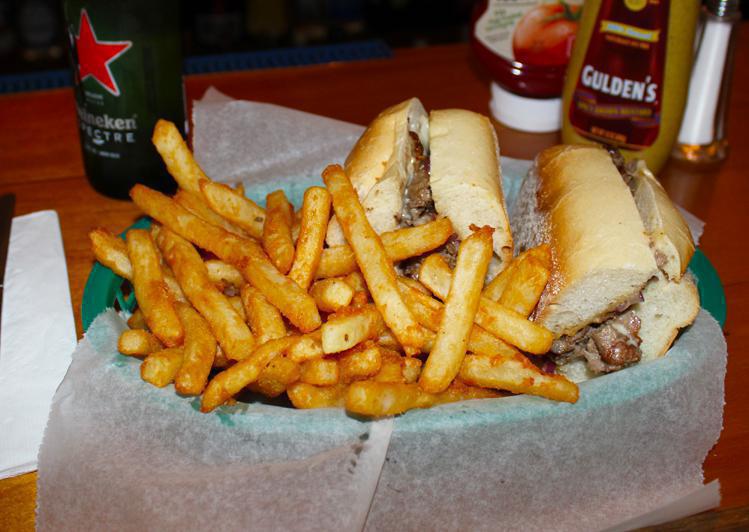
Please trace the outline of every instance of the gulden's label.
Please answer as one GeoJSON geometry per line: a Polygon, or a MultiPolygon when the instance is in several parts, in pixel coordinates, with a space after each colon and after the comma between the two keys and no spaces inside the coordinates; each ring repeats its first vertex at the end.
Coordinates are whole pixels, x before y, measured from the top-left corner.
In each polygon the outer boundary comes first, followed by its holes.
{"type": "Polygon", "coordinates": [[[641,149],[652,145],[658,136],[661,120],[662,93],[667,37],[669,2],[663,0],[639,1],[610,0],[602,2],[570,105],[569,114],[570,123],[581,136],[628,149],[641,149]]]}

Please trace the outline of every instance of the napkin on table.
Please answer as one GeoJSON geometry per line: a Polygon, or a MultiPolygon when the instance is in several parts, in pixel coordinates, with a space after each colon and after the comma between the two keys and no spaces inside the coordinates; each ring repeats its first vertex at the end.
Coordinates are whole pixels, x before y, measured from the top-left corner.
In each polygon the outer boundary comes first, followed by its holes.
{"type": "Polygon", "coordinates": [[[37,456],[53,395],[70,364],[72,351],[77,343],[64,252],[57,213],[53,211],[42,211],[13,218],[5,275],[0,342],[0,479],[35,470],[37,466],[37,456]]]}

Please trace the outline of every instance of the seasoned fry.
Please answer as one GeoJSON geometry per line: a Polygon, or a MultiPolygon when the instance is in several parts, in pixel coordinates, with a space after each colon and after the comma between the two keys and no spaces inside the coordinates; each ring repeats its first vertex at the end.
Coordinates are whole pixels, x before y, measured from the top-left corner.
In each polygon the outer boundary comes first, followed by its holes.
{"type": "MultiPolygon", "coordinates": [[[[446,242],[453,233],[452,226],[448,218],[439,218],[435,220],[419,226],[400,229],[380,235],[387,256],[390,261],[395,262],[424,254],[437,248],[446,242]]],[[[316,278],[323,278],[343,276],[357,269],[356,260],[352,249],[347,245],[342,245],[324,249],[316,274],[316,278]]]]}
{"type": "Polygon", "coordinates": [[[285,337],[287,333],[286,327],[278,310],[266,300],[262,293],[250,285],[246,284],[241,287],[241,299],[247,320],[259,346],[269,340],[285,337]]]}
{"type": "Polygon", "coordinates": [[[217,347],[213,363],[213,368],[225,369],[231,366],[235,362],[228,359],[219,346],[217,347]]]}
{"type": "Polygon", "coordinates": [[[550,266],[544,264],[533,256],[528,256],[524,260],[517,262],[510,280],[498,301],[501,305],[522,315],[528,317],[536,306],[550,276],[550,266]]]}
{"type": "Polygon", "coordinates": [[[403,365],[402,369],[402,373],[406,383],[414,383],[418,381],[422,370],[423,363],[419,358],[413,357],[403,357],[402,361],[403,365]]]}
{"type": "Polygon", "coordinates": [[[360,271],[355,271],[348,274],[343,278],[348,285],[356,292],[365,292],[368,296],[369,292],[365,280],[360,271]]]}
{"type": "Polygon", "coordinates": [[[133,329],[123,331],[118,340],[118,350],[121,354],[131,356],[144,356],[163,349],[162,343],[152,334],[142,329],[133,329]]]}
{"type": "Polygon", "coordinates": [[[341,225],[344,234],[355,255],[358,266],[366,281],[375,303],[385,322],[395,335],[406,352],[410,354],[417,353],[423,348],[425,340],[424,331],[415,319],[399,293],[395,271],[386,254],[380,238],[370,225],[357,194],[348,178],[341,167],[336,164],[327,167],[323,173],[323,179],[331,195],[336,216],[341,225]]]}
{"type": "Polygon", "coordinates": [[[248,385],[255,381],[266,366],[275,358],[279,356],[295,342],[298,337],[289,336],[269,341],[257,348],[251,355],[218,374],[210,381],[203,394],[201,405],[201,412],[209,412],[227,401],[248,385]]]}
{"type": "Polygon", "coordinates": [[[341,384],[332,386],[327,386],[321,387],[301,382],[297,382],[289,386],[287,390],[287,394],[294,407],[300,409],[325,408],[340,407],[344,406],[347,387],[341,384]]]}
{"type": "Polygon", "coordinates": [[[322,324],[322,349],[325,354],[337,353],[349,349],[366,340],[377,338],[384,329],[382,317],[376,307],[369,305],[358,309],[346,309],[338,314],[331,315],[326,323],[322,324]]]}
{"type": "Polygon", "coordinates": [[[247,317],[245,311],[244,305],[242,299],[238,296],[228,296],[228,300],[234,309],[243,321],[247,322],[247,317]]]}
{"type": "Polygon", "coordinates": [[[183,190],[178,190],[174,197],[174,201],[192,213],[208,223],[221,228],[231,233],[241,237],[247,237],[248,233],[225,219],[212,210],[199,193],[194,193],[183,190]]]}
{"type": "Polygon", "coordinates": [[[156,123],[151,140],[165,163],[168,171],[183,190],[200,194],[199,181],[208,178],[196,162],[190,150],[175,125],[171,122],[164,120],[160,120],[156,123]]]}
{"type": "MultiPolygon", "coordinates": [[[[477,324],[504,341],[516,346],[523,351],[535,354],[544,354],[549,351],[553,338],[552,332],[530,321],[525,317],[487,298],[482,297],[479,304],[479,308],[475,320],[477,324]]],[[[432,291],[439,299],[446,299],[451,281],[451,272],[449,267],[439,255],[430,255],[422,264],[419,276],[420,281],[432,291]]]]}
{"type": "Polygon", "coordinates": [[[174,347],[152,353],[147,356],[141,364],[140,371],[142,379],[158,387],[163,387],[172,382],[183,361],[183,347],[174,347]]]}
{"type": "Polygon", "coordinates": [[[127,324],[130,329],[136,329],[147,330],[147,325],[145,319],[141,310],[136,308],[128,319],[127,324]]]}
{"type": "Polygon", "coordinates": [[[306,383],[319,386],[327,386],[339,383],[339,370],[337,360],[319,358],[306,361],[301,365],[301,369],[300,380],[306,383]]]}
{"type": "Polygon", "coordinates": [[[203,197],[208,205],[213,211],[244,231],[251,236],[258,239],[262,238],[266,211],[248,198],[227,186],[213,181],[206,180],[199,183],[203,197]]]}
{"type": "Polygon", "coordinates": [[[91,231],[89,235],[92,245],[92,249],[97,261],[110,269],[116,274],[128,280],[132,279],[133,274],[130,259],[128,255],[126,243],[116,235],[112,234],[104,229],[98,228],[91,231]]]}
{"type": "Polygon", "coordinates": [[[300,365],[287,357],[282,355],[275,358],[263,369],[255,382],[251,383],[248,387],[251,390],[272,398],[277,397],[286,391],[287,387],[291,384],[299,380],[301,373],[300,365]]]}
{"type": "Polygon", "coordinates": [[[510,391],[514,393],[523,393],[540,396],[559,401],[576,402],[579,396],[578,386],[561,375],[547,375],[519,352],[511,356],[501,355],[488,356],[484,355],[466,355],[460,370],[460,378],[467,383],[478,386],[510,391]]]}
{"type": "Polygon", "coordinates": [[[288,349],[287,354],[291,360],[295,361],[300,363],[309,360],[322,358],[324,355],[321,342],[321,331],[318,330],[297,338],[299,339],[288,349]]]}
{"type": "Polygon", "coordinates": [[[353,299],[355,291],[343,278],[330,278],[320,280],[314,283],[311,288],[309,293],[314,299],[318,307],[321,311],[330,313],[335,312],[349,305],[353,299]]]}
{"type": "Polygon", "coordinates": [[[376,344],[372,342],[366,342],[358,346],[341,354],[338,360],[338,366],[340,374],[340,382],[349,383],[353,381],[366,379],[375,375],[379,372],[382,364],[381,348],[376,344]]]}
{"type": "Polygon", "coordinates": [[[227,284],[236,288],[240,288],[247,283],[241,273],[233,266],[222,261],[213,259],[205,261],[205,265],[210,279],[219,289],[223,289],[227,284]]]}
{"type": "Polygon", "coordinates": [[[404,375],[404,361],[408,358],[415,358],[413,357],[404,357],[399,352],[384,348],[381,348],[381,362],[380,371],[371,379],[377,382],[396,383],[405,383],[406,379],[404,375]]]}
{"type": "Polygon", "coordinates": [[[238,268],[245,279],[258,289],[289,321],[303,332],[309,332],[318,328],[321,323],[320,315],[313,299],[295,283],[284,276],[274,267],[257,243],[248,239],[242,239],[219,228],[210,225],[193,215],[164,195],[141,185],[136,185],[130,193],[133,200],[143,211],[176,233],[238,268]]]}
{"type": "Polygon", "coordinates": [[[262,237],[263,248],[279,271],[284,274],[288,273],[294,259],[294,244],[291,234],[291,229],[293,221],[293,208],[281,190],[266,195],[266,217],[262,237]]]}
{"type": "Polygon", "coordinates": [[[255,342],[249,328],[226,297],[218,291],[208,277],[207,271],[198,253],[191,244],[167,229],[162,229],[160,236],[160,246],[166,260],[172,268],[187,297],[199,313],[205,318],[222,349],[229,359],[240,360],[247,358],[251,354],[255,342]]]}
{"type": "Polygon", "coordinates": [[[311,283],[317,270],[320,260],[330,215],[331,202],[329,194],[326,189],[319,187],[311,187],[305,192],[302,209],[299,235],[296,241],[296,249],[292,266],[288,277],[296,282],[302,289],[307,290],[311,283]]]}
{"type": "Polygon", "coordinates": [[[545,243],[534,248],[528,249],[513,259],[508,266],[489,283],[487,285],[484,290],[483,296],[495,301],[499,301],[504,291],[509,284],[513,276],[518,265],[527,259],[532,258],[540,262],[547,269],[551,270],[551,249],[549,244],[545,243]]]}
{"type": "Polygon", "coordinates": [[[164,345],[171,347],[181,344],[184,336],[184,332],[173,305],[171,297],[168,295],[161,268],[158,253],[148,231],[140,229],[129,230],[126,236],[128,253],[133,269],[133,277],[132,282],[136,298],[150,330],[164,345]]]}
{"type": "Polygon", "coordinates": [[[217,342],[210,329],[209,325],[203,317],[188,304],[177,304],[176,309],[185,331],[185,338],[183,348],[183,361],[174,378],[175,389],[180,393],[186,395],[199,395],[205,387],[217,350],[217,342]]]}

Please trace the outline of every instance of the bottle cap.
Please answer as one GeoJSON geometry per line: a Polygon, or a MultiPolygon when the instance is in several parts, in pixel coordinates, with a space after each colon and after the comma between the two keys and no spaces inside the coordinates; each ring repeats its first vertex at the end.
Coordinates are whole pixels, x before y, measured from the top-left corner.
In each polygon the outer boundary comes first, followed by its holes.
{"type": "Polygon", "coordinates": [[[532,98],[521,96],[506,90],[496,83],[492,82],[491,87],[492,98],[490,104],[490,110],[496,120],[514,129],[527,132],[540,133],[558,131],[561,127],[561,98],[532,98]]]}

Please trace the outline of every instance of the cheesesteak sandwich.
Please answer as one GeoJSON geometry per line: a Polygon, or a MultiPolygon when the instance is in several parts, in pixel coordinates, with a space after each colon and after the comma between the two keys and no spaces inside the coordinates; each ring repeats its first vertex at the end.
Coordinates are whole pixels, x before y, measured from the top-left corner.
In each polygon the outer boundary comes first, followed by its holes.
{"type": "MultiPolygon", "coordinates": [[[[418,99],[413,98],[381,112],[359,139],[345,162],[345,169],[364,207],[370,224],[379,234],[400,228],[417,226],[441,216],[449,217],[457,236],[446,243],[441,252],[452,266],[460,242],[471,234],[471,226],[489,226],[493,228],[493,247],[495,255],[491,272],[499,272],[512,256],[513,243],[502,190],[498,146],[493,126],[485,116],[465,110],[453,109],[432,111],[429,116],[418,99]]],[[[345,240],[336,219],[331,219],[326,240],[330,246],[343,244],[345,240]]],[[[415,274],[418,268],[418,260],[401,265],[407,275],[415,274]]]]}
{"type": "Polygon", "coordinates": [[[551,246],[553,265],[551,277],[535,311],[535,321],[553,332],[556,339],[551,349],[558,371],[577,381],[617,370],[641,361],[654,359],[665,354],[679,330],[695,320],[699,307],[699,296],[691,276],[684,273],[695,248],[686,223],[661,186],[643,163],[625,164],[620,154],[598,147],[574,145],[552,147],[540,153],[524,182],[513,214],[514,234],[519,251],[546,242],[551,246]]]}

